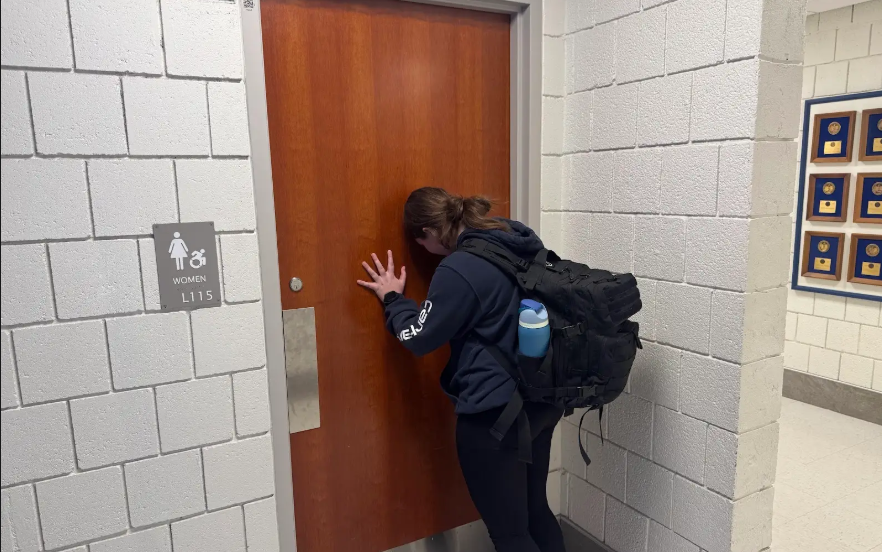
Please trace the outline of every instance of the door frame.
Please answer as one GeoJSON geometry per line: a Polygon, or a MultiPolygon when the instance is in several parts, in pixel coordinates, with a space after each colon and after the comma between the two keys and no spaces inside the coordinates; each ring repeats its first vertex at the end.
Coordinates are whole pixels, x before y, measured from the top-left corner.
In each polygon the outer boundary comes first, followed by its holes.
{"type": "MultiPolygon", "coordinates": [[[[293,487],[290,472],[291,462],[280,282],[269,136],[260,9],[261,0],[242,0],[240,8],[244,69],[254,197],[261,277],[262,297],[274,467],[275,497],[281,552],[294,552],[296,548],[294,517],[293,487]]],[[[510,72],[511,76],[510,104],[511,206],[512,217],[526,223],[539,233],[540,225],[541,132],[542,94],[542,0],[402,0],[411,2],[511,14],[510,72]]]]}

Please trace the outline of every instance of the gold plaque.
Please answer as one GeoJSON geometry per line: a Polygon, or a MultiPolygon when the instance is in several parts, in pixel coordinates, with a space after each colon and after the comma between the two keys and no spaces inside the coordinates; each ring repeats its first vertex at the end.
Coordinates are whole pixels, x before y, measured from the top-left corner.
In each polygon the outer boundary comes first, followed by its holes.
{"type": "Polygon", "coordinates": [[[877,182],[873,184],[872,188],[872,192],[873,194],[878,196],[882,196],[882,182],[877,182]]]}
{"type": "Polygon", "coordinates": [[[840,154],[842,149],[842,141],[828,141],[824,143],[824,155],[836,154],[840,154]]]}
{"type": "Polygon", "coordinates": [[[879,254],[880,250],[879,246],[875,244],[871,243],[872,244],[867,245],[866,250],[867,255],[871,257],[875,257],[879,254]]]}
{"type": "Polygon", "coordinates": [[[880,276],[880,263],[867,262],[863,262],[861,271],[862,275],[871,276],[880,276]]]}
{"type": "Polygon", "coordinates": [[[831,122],[828,126],[828,132],[832,135],[836,135],[840,132],[841,128],[841,125],[837,122],[833,121],[835,122],[831,122]]]}
{"type": "Polygon", "coordinates": [[[818,244],[818,251],[819,251],[823,253],[829,251],[830,247],[830,243],[826,240],[821,240],[818,244]]]}
{"type": "Polygon", "coordinates": [[[882,201],[871,201],[868,203],[867,212],[869,214],[878,215],[882,215],[882,201]]]}
{"type": "Polygon", "coordinates": [[[872,150],[874,152],[882,152],[882,138],[878,137],[873,139],[872,150]]]}
{"type": "Polygon", "coordinates": [[[820,201],[819,212],[822,213],[835,213],[836,209],[837,201],[820,201]]]}
{"type": "Polygon", "coordinates": [[[832,266],[831,259],[825,258],[816,257],[814,260],[814,271],[822,271],[829,272],[832,266]]]}
{"type": "Polygon", "coordinates": [[[828,195],[832,194],[835,190],[835,185],[833,182],[829,182],[825,184],[824,184],[822,189],[825,194],[828,195]]]}

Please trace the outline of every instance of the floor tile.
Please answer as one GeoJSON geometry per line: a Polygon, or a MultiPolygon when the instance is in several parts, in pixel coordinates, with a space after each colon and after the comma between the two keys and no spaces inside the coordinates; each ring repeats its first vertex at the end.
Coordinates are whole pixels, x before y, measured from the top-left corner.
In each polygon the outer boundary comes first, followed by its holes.
{"type": "Polygon", "coordinates": [[[782,520],[789,521],[829,504],[829,501],[814,497],[789,485],[782,483],[775,483],[774,510],[774,515],[782,520]]]}
{"type": "MultiPolygon", "coordinates": [[[[856,492],[834,502],[833,506],[856,515],[866,518],[875,522],[882,526],[882,482],[880,482],[856,492]]],[[[791,505],[785,505],[785,512],[794,511],[791,505]]],[[[776,487],[776,496],[779,491],[776,487]]]]}
{"type": "Polygon", "coordinates": [[[801,528],[791,524],[787,524],[773,532],[772,552],[856,552],[856,551],[842,544],[826,538],[810,531],[808,532],[801,528]]]}
{"type": "Polygon", "coordinates": [[[840,509],[833,505],[828,505],[798,518],[784,526],[785,529],[791,529],[808,533],[813,532],[839,544],[859,552],[868,552],[876,546],[882,544],[882,525],[870,520],[840,509]]]}

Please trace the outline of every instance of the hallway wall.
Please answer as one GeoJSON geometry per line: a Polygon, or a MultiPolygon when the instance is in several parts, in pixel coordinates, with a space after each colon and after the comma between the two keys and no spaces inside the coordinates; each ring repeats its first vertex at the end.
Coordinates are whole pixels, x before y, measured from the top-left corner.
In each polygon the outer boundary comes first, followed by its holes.
{"type": "MultiPolygon", "coordinates": [[[[880,325],[880,302],[791,290],[788,297],[785,355],[785,367],[861,387],[882,391],[882,329],[880,325]]],[[[805,39],[806,52],[802,94],[803,99],[882,89],[882,0],[873,0],[817,14],[811,14],[806,18],[805,39]]]]}
{"type": "Polygon", "coordinates": [[[136,0],[3,0],[2,17],[2,551],[64,550],[101,552],[244,551],[278,551],[259,273],[239,25],[239,6],[234,2],[167,0],[148,2],[136,0]],[[152,223],[214,220],[222,275],[223,307],[160,315],[152,231],[152,223]]]}
{"type": "Polygon", "coordinates": [[[639,316],[643,344],[627,392],[607,410],[601,434],[596,415],[589,415],[582,436],[594,462],[586,469],[577,447],[579,412],[562,425],[562,513],[617,552],[658,551],[758,552],[769,548],[783,358],[788,250],[801,73],[804,3],[795,0],[625,0],[619,1],[567,0],[563,32],[566,62],[565,98],[546,98],[542,196],[543,236],[566,256],[604,269],[636,273],[645,305],[639,316]],[[563,125],[555,135],[556,114],[563,114],[563,125]]]}

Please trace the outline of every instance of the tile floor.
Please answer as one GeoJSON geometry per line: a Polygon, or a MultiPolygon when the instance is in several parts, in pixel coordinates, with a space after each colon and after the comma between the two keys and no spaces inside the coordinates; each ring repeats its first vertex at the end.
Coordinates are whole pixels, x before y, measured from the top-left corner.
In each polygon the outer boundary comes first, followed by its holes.
{"type": "Polygon", "coordinates": [[[780,424],[780,438],[773,524],[774,528],[772,552],[882,552],[882,426],[873,424],[788,399],[784,399],[780,424]]]}

